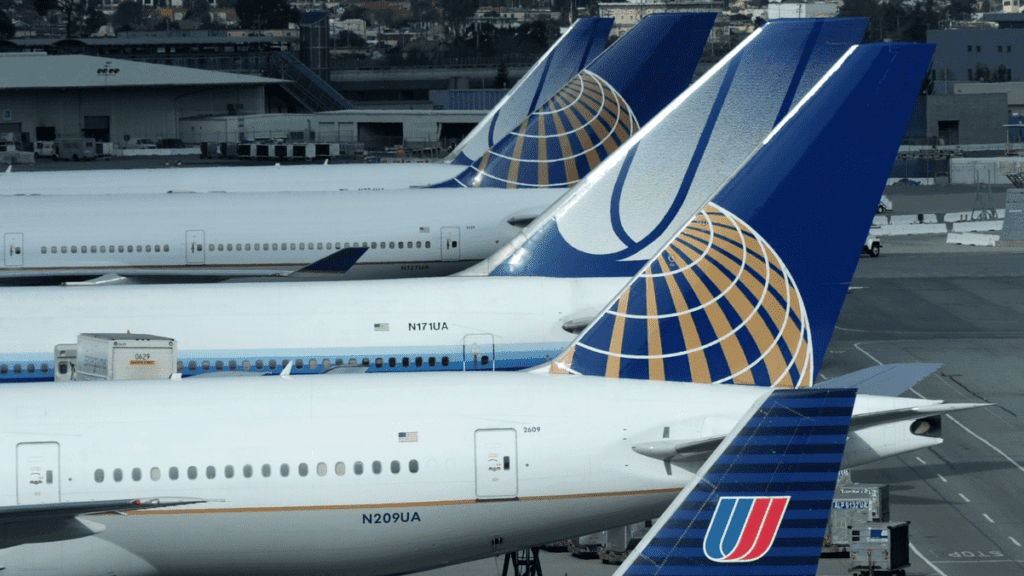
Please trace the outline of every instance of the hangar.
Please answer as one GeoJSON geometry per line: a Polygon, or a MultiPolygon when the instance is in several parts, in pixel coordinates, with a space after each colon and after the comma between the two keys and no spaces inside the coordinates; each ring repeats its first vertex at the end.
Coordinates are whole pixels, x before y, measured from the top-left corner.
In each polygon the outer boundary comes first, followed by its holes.
{"type": "Polygon", "coordinates": [[[11,53],[0,55],[0,131],[20,134],[22,140],[51,140],[57,137],[84,136],[121,144],[137,138],[179,138],[178,123],[182,118],[229,114],[266,112],[267,106],[266,86],[289,81],[270,78],[82,55],[48,55],[40,53],[11,53]]]}

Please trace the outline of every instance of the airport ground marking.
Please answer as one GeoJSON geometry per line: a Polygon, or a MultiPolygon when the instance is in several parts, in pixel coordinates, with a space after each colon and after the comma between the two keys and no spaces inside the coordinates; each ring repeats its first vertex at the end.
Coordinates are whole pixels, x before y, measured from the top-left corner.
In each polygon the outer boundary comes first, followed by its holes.
{"type": "Polygon", "coordinates": [[[1021,547],[1021,543],[1017,541],[1014,537],[1009,537],[1009,540],[1015,544],[1016,546],[1021,547]]]}
{"type": "Polygon", "coordinates": [[[919,457],[916,457],[917,460],[923,465],[927,464],[926,461],[919,457]]]}
{"type": "Polygon", "coordinates": [[[991,523],[995,523],[993,519],[987,514],[983,513],[983,517],[991,523]]]}
{"type": "Polygon", "coordinates": [[[962,493],[958,493],[961,498],[966,502],[968,503],[971,501],[962,493]]]}
{"type": "Polygon", "coordinates": [[[940,576],[948,576],[937,566],[927,558],[916,548],[911,541],[909,544],[910,549],[919,557],[933,570],[940,576]]]}
{"type": "Polygon", "coordinates": [[[948,483],[948,481],[943,475],[936,473],[937,476],[942,482],[947,483],[948,483]]]}
{"type": "MultiPolygon", "coordinates": [[[[1024,473],[1024,466],[1014,460],[1003,451],[980,436],[949,414],[942,415],[959,426],[980,441],[995,451],[1024,473]]],[[[860,343],[855,343],[854,346],[856,348],[879,365],[883,365],[883,363],[866,351],[860,347],[860,343]]],[[[912,388],[909,390],[919,397],[925,399],[923,395],[912,388]]]]}

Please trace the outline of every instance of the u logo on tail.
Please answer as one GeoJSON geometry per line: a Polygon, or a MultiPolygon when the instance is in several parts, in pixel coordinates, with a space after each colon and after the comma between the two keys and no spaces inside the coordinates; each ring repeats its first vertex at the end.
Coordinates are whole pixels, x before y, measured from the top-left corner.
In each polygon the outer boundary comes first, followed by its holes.
{"type": "Polygon", "coordinates": [[[720,498],[704,540],[704,554],[710,560],[723,563],[755,561],[767,554],[774,542],[791,496],[748,496],[746,497],[724,497],[720,498]]]}

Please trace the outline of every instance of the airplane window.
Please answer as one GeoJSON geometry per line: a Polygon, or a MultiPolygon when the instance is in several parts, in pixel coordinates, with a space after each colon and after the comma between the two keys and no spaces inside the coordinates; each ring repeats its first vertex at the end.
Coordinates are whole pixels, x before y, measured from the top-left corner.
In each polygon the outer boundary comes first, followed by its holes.
{"type": "Polygon", "coordinates": [[[224,249],[224,245],[222,244],[218,244],[217,246],[217,250],[219,251],[223,251],[224,249]]]}
{"type": "Polygon", "coordinates": [[[400,249],[404,248],[404,242],[399,242],[398,244],[398,248],[400,249]]]}
{"type": "MultiPolygon", "coordinates": [[[[331,364],[330,359],[325,358],[322,362],[322,367],[325,369],[331,367],[331,364]]],[[[341,359],[337,359],[336,361],[336,365],[341,365],[342,363],[341,359]]]]}
{"type": "Polygon", "coordinates": [[[264,364],[262,359],[258,359],[255,364],[255,368],[258,370],[262,370],[263,368],[263,364],[264,364]]]}
{"type": "Polygon", "coordinates": [[[406,368],[408,368],[410,364],[410,361],[408,357],[404,357],[402,360],[402,366],[406,368]]]}
{"type": "Polygon", "coordinates": [[[150,473],[151,480],[156,481],[160,480],[160,469],[157,467],[152,467],[150,473]]]}
{"type": "Polygon", "coordinates": [[[209,361],[203,361],[202,364],[202,370],[205,371],[209,371],[210,367],[210,365],[209,361]]]}
{"type": "Polygon", "coordinates": [[[214,479],[216,475],[216,470],[214,466],[208,466],[206,469],[206,477],[209,479],[214,479]]]}
{"type": "Polygon", "coordinates": [[[370,364],[370,362],[369,358],[363,358],[362,361],[362,365],[368,367],[370,364]]]}
{"type": "Polygon", "coordinates": [[[416,357],[415,362],[415,366],[418,367],[422,367],[423,363],[423,358],[421,357],[416,357]]]}
{"type": "Polygon", "coordinates": [[[278,245],[277,243],[273,243],[272,245],[272,249],[276,251],[277,249],[278,251],[278,245]]]}
{"type": "Polygon", "coordinates": [[[195,466],[191,466],[187,468],[187,475],[188,479],[193,480],[197,479],[197,469],[195,466]]]}
{"type": "Polygon", "coordinates": [[[0,364],[0,374],[5,375],[8,373],[8,367],[6,364],[2,364],[1,366],[0,364]]]}
{"type": "MultiPolygon", "coordinates": [[[[196,251],[201,252],[203,251],[203,247],[201,243],[197,245],[196,246],[196,251]]],[[[166,245],[165,246],[166,248],[166,245]]]]}
{"type": "Polygon", "coordinates": [[[347,243],[344,243],[344,248],[348,248],[350,247],[350,243],[349,242],[345,242],[347,243]]]}
{"type": "Polygon", "coordinates": [[[430,243],[431,245],[430,241],[426,241],[425,244],[425,248],[429,248],[428,249],[431,247],[430,243]]]}
{"type": "Polygon", "coordinates": [[[73,253],[77,253],[77,246],[72,246],[71,248],[71,252],[73,253]]]}
{"type": "Polygon", "coordinates": [[[422,246],[422,242],[418,241],[416,243],[416,248],[421,248],[422,246]]]}
{"type": "Polygon", "coordinates": [[[396,474],[400,472],[400,464],[397,460],[393,460],[390,465],[390,469],[393,474],[396,474]]]}
{"type": "Polygon", "coordinates": [[[216,361],[215,365],[215,369],[219,371],[223,370],[224,369],[224,365],[223,361],[216,361]]]}
{"type": "Polygon", "coordinates": [[[179,476],[178,469],[177,467],[170,467],[168,471],[168,476],[170,480],[177,480],[179,476]]]}
{"type": "Polygon", "coordinates": [[[123,253],[124,251],[124,247],[123,245],[119,245],[118,248],[118,253],[123,253]]]}
{"type": "Polygon", "coordinates": [[[49,367],[47,363],[43,363],[42,365],[41,363],[41,372],[46,375],[49,371],[49,367]]]}
{"type": "MultiPolygon", "coordinates": [[[[96,253],[97,252],[97,248],[94,244],[92,247],[91,245],[91,251],[92,253],[96,253]]],[[[83,247],[83,251],[84,253],[84,249],[83,247]]]]}
{"type": "Polygon", "coordinates": [[[136,248],[136,252],[142,252],[142,247],[141,245],[137,245],[136,248]]]}
{"type": "Polygon", "coordinates": [[[224,476],[227,478],[233,478],[234,474],[234,467],[231,465],[226,465],[224,471],[224,476]]]}
{"type": "Polygon", "coordinates": [[[336,242],[335,245],[335,249],[341,249],[341,242],[336,242]]]}
{"type": "Polygon", "coordinates": [[[295,363],[295,367],[298,369],[302,369],[303,368],[304,362],[302,359],[297,359],[295,363]]]}
{"type": "Polygon", "coordinates": [[[435,357],[430,357],[428,363],[429,366],[431,367],[435,367],[436,363],[436,361],[435,357]]]}
{"type": "Polygon", "coordinates": [[[243,477],[248,478],[252,477],[253,471],[252,466],[248,464],[247,464],[243,466],[243,477]]]}
{"type": "Polygon", "coordinates": [[[349,360],[349,364],[350,366],[354,366],[358,365],[358,362],[356,358],[350,358],[349,360]]]}
{"type": "Polygon", "coordinates": [[[408,466],[410,473],[417,473],[419,468],[417,460],[414,459],[409,462],[409,466],[408,466]]]}
{"type": "Polygon", "coordinates": [[[61,249],[61,253],[67,253],[67,246],[62,246],[61,249]]]}
{"type": "Polygon", "coordinates": [[[449,364],[449,359],[447,356],[443,356],[441,360],[441,363],[443,367],[447,367],[449,364]]]}
{"type": "Polygon", "coordinates": [[[389,367],[390,367],[394,368],[396,365],[396,359],[394,358],[389,358],[389,367]]]}
{"type": "Polygon", "coordinates": [[[237,251],[241,251],[242,249],[242,243],[241,245],[240,243],[235,245],[237,251]]]}
{"type": "Polygon", "coordinates": [[[268,464],[264,464],[261,469],[262,476],[265,477],[270,477],[271,473],[271,466],[268,464]]]}
{"type": "MultiPolygon", "coordinates": [[[[169,252],[169,245],[166,245],[166,243],[163,247],[164,252],[169,252]]],[[[199,248],[199,251],[201,251],[201,245],[199,248]]]]}
{"type": "Polygon", "coordinates": [[[271,359],[269,362],[269,369],[274,370],[277,368],[277,363],[276,359],[271,359]]]}
{"type": "Polygon", "coordinates": [[[301,477],[304,477],[308,475],[308,465],[304,463],[300,463],[298,467],[298,472],[301,477]]]}
{"type": "Polygon", "coordinates": [[[145,251],[148,253],[151,252],[151,245],[146,245],[145,247],[145,251]]]}
{"type": "Polygon", "coordinates": [[[323,247],[322,243],[317,243],[317,248],[318,250],[323,249],[323,247]]]}
{"type": "Polygon", "coordinates": [[[233,251],[233,245],[229,244],[227,244],[226,247],[227,251],[233,251]]]}
{"type": "Polygon", "coordinates": [[[361,461],[356,461],[353,466],[354,470],[355,475],[361,475],[363,472],[363,465],[361,461]]]}
{"type": "Polygon", "coordinates": [[[481,357],[481,365],[485,366],[488,365],[489,361],[489,357],[486,355],[485,355],[481,357]]]}
{"type": "Polygon", "coordinates": [[[249,360],[244,360],[242,363],[242,370],[245,371],[249,371],[251,368],[251,364],[249,360]]]}
{"type": "Polygon", "coordinates": [[[208,251],[215,251],[215,245],[211,243],[211,244],[208,245],[208,251]]]}
{"type": "Polygon", "coordinates": [[[251,249],[251,244],[247,244],[249,243],[245,244],[245,249],[246,251],[250,251],[251,249]]]}
{"type": "Polygon", "coordinates": [[[342,462],[337,462],[335,465],[335,474],[338,476],[343,476],[345,473],[345,464],[342,462]]]}
{"type": "Polygon", "coordinates": [[[237,369],[237,363],[235,360],[231,360],[230,362],[229,360],[229,369],[233,371],[237,369]]]}
{"type": "Polygon", "coordinates": [[[297,249],[296,248],[295,242],[290,244],[290,249],[293,250],[297,249]]]}
{"type": "Polygon", "coordinates": [[[42,246],[41,248],[41,252],[42,254],[46,254],[47,252],[47,248],[46,246],[42,246]]]}
{"type": "Polygon", "coordinates": [[[27,365],[27,371],[30,375],[35,373],[35,364],[31,363],[27,365]]]}
{"type": "Polygon", "coordinates": [[[288,464],[285,463],[280,465],[280,473],[282,477],[287,477],[289,474],[289,468],[288,464]]]}
{"type": "Polygon", "coordinates": [[[184,362],[179,360],[177,363],[177,372],[179,372],[179,373],[184,371],[184,362]]]}
{"type": "MultiPolygon", "coordinates": [[[[268,243],[264,243],[263,246],[263,250],[266,251],[269,249],[269,245],[268,243]]],[[[274,248],[276,251],[276,244],[274,248]]]]}
{"type": "Polygon", "coordinates": [[[123,478],[123,474],[121,469],[119,468],[115,468],[113,473],[113,477],[115,482],[121,482],[123,478]]]}
{"type": "Polygon", "coordinates": [[[50,252],[56,254],[57,252],[57,247],[55,246],[51,246],[50,252]]]}
{"type": "Polygon", "coordinates": [[[374,461],[372,464],[372,470],[374,474],[380,474],[382,469],[380,461],[374,461]]]}
{"type": "Polygon", "coordinates": [[[87,246],[82,245],[84,246],[81,247],[81,251],[83,254],[87,252],[87,246]]]}
{"type": "Polygon", "coordinates": [[[319,462],[316,467],[317,475],[322,477],[327,474],[327,464],[323,462],[319,462]]]}
{"type": "Polygon", "coordinates": [[[309,366],[308,364],[310,370],[316,370],[317,368],[317,360],[315,359],[310,359],[309,364],[309,366]]]}
{"type": "Polygon", "coordinates": [[[383,367],[383,359],[381,358],[377,358],[375,361],[375,365],[378,369],[379,368],[383,367]]]}
{"type": "Polygon", "coordinates": [[[159,245],[154,245],[154,251],[156,252],[160,252],[161,250],[161,246],[159,245]]]}
{"type": "Polygon", "coordinates": [[[367,242],[363,242],[361,246],[365,248],[368,247],[368,243],[367,242]]]}
{"type": "Polygon", "coordinates": [[[253,248],[255,251],[259,251],[260,249],[260,244],[258,243],[254,244],[253,243],[253,248]]]}
{"type": "Polygon", "coordinates": [[[106,253],[106,246],[101,245],[99,248],[101,254],[102,253],[106,253]]]}
{"type": "Polygon", "coordinates": [[[104,473],[102,469],[96,469],[96,470],[94,474],[94,479],[96,483],[102,483],[104,479],[104,473]]]}
{"type": "Polygon", "coordinates": [[[13,368],[14,368],[14,374],[18,375],[22,373],[22,368],[20,364],[15,364],[13,368]]]}
{"type": "Polygon", "coordinates": [[[389,243],[389,248],[394,249],[395,247],[395,241],[394,243],[393,241],[389,243]]]}
{"type": "Polygon", "coordinates": [[[377,244],[376,242],[372,242],[371,244],[371,248],[375,249],[377,248],[377,244]]]}
{"type": "Polygon", "coordinates": [[[305,243],[299,243],[299,248],[300,250],[304,250],[305,248],[305,243]]]}
{"type": "Polygon", "coordinates": [[[127,252],[131,253],[134,251],[134,247],[130,245],[128,245],[127,248],[127,252]]]}

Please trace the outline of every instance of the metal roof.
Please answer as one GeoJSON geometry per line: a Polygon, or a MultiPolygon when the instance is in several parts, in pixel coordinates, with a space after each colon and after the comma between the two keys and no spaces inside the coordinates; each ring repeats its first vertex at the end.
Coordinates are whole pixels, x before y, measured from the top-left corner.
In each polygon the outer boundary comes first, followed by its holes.
{"type": "Polygon", "coordinates": [[[249,85],[283,83],[288,81],[258,76],[237,74],[84,55],[44,55],[36,53],[0,54],[0,89],[61,88],[98,88],[201,85],[249,85]]]}

